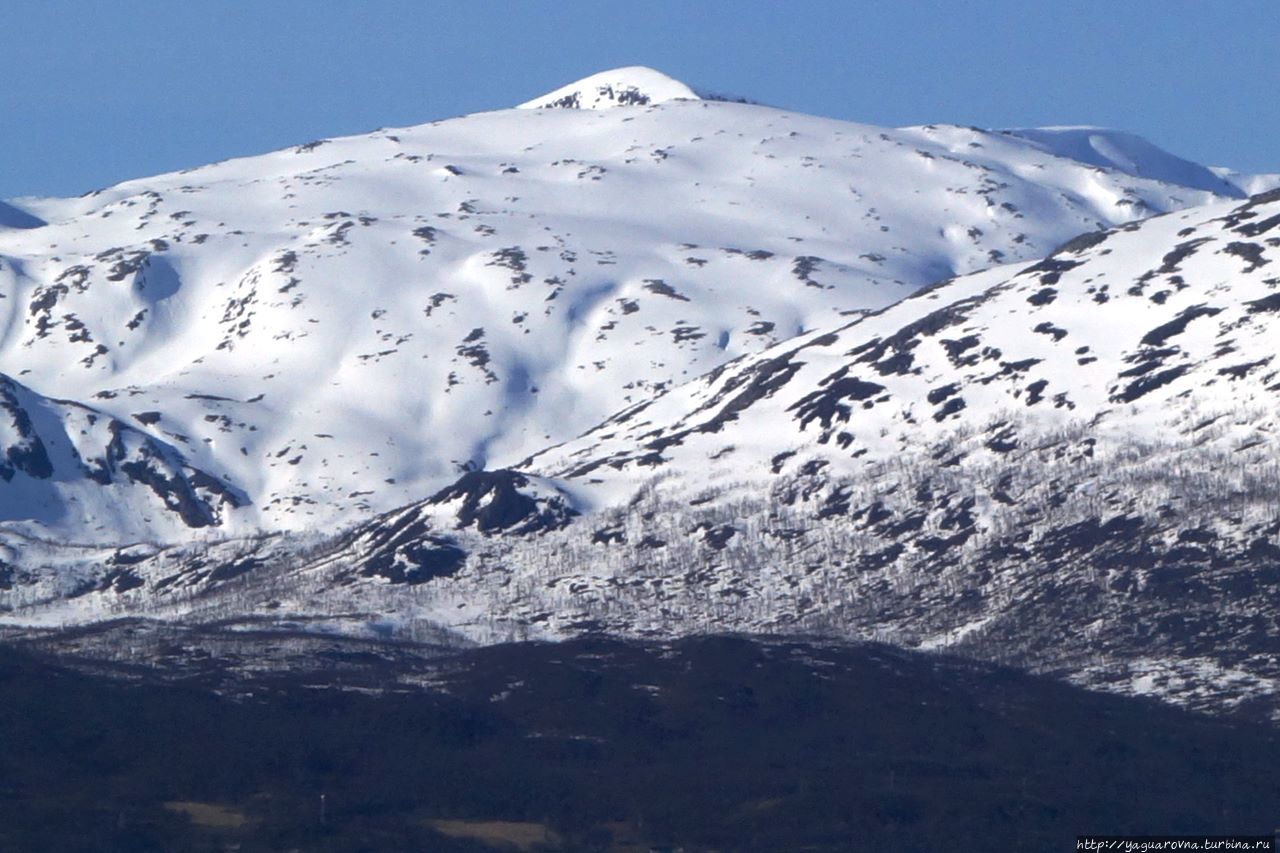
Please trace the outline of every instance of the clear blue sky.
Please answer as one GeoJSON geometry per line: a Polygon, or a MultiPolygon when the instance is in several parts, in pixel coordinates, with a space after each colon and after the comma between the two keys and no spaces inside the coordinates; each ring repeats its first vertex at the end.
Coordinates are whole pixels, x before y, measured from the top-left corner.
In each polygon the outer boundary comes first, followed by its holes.
{"type": "Polygon", "coordinates": [[[1127,128],[1187,158],[1254,171],[1280,171],[1280,4],[1273,0],[1108,0],[1060,0],[776,2],[772,0],[426,2],[392,0],[209,2],[190,0],[0,0],[0,198],[31,194],[76,194],[122,180],[322,138],[508,106],[600,69],[629,64],[647,64],[692,84],[806,112],[887,125],[947,122],[992,127],[1085,123],[1127,128]]]}

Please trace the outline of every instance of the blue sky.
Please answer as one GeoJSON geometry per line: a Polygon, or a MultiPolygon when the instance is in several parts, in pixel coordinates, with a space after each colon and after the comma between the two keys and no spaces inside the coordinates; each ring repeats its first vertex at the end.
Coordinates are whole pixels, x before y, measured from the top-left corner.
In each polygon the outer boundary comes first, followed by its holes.
{"type": "Polygon", "coordinates": [[[0,30],[0,198],[31,194],[77,194],[122,180],[332,136],[508,106],[593,72],[620,65],[647,64],[696,86],[739,93],[766,103],[821,115],[889,125],[947,122],[992,127],[1095,123],[1134,131],[1186,158],[1253,171],[1280,171],[1280,53],[1280,16],[1274,0],[1234,0],[1218,4],[1185,0],[922,2],[759,2],[752,0],[499,2],[402,2],[398,0],[209,2],[3,0],[0,30]]]}

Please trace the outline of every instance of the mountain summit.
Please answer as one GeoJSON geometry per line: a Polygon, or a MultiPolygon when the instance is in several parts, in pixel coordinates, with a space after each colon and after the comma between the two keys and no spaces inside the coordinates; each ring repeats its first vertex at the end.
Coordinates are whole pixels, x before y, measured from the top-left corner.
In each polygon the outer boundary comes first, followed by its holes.
{"type": "Polygon", "coordinates": [[[580,109],[599,109],[624,106],[639,106],[673,100],[703,100],[708,96],[654,69],[643,66],[628,66],[600,72],[581,79],[519,105],[519,109],[557,108],[580,109]]]}

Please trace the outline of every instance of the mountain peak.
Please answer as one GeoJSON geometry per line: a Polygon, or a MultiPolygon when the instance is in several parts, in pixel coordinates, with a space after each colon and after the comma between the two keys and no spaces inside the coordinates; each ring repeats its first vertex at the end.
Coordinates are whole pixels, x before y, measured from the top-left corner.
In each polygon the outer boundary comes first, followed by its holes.
{"type": "Polygon", "coordinates": [[[628,66],[600,72],[571,83],[519,105],[520,109],[554,108],[595,109],[624,106],[637,106],[679,99],[700,100],[704,97],[689,86],[654,69],[643,66],[628,66]]]}

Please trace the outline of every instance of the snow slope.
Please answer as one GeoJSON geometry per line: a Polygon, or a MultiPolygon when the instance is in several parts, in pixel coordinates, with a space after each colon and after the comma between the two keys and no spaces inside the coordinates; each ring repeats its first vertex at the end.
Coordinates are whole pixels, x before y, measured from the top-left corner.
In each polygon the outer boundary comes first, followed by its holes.
{"type": "Polygon", "coordinates": [[[1087,127],[1054,127],[1006,130],[1007,134],[1029,141],[1047,153],[1104,168],[1184,186],[1197,188],[1228,197],[1244,197],[1249,194],[1245,189],[1207,167],[1170,154],[1137,135],[1109,129],[1087,127]]]}
{"type": "Polygon", "coordinates": [[[1083,422],[1097,441],[1162,440],[1174,426],[1188,434],[1210,416],[1242,420],[1241,429],[1202,434],[1197,447],[1269,447],[1280,386],[1280,365],[1273,365],[1280,281],[1273,263],[1280,240],[1280,200],[1275,192],[1240,203],[1219,203],[1081,237],[1039,262],[1004,266],[939,284],[839,328],[816,330],[624,411],[582,437],[534,457],[533,469],[570,480],[604,481],[631,471],[698,470],[700,483],[776,473],[801,462],[807,453],[851,473],[880,465],[960,432],[968,435],[977,455],[1006,454],[1020,432],[1049,433],[1083,422]],[[778,464],[773,457],[784,450],[797,458],[778,464]]]}
{"type": "MultiPolygon", "coordinates": [[[[432,495],[467,470],[501,468],[590,428],[610,413],[792,336],[887,306],[937,279],[1040,256],[1075,234],[1216,199],[1225,190],[1191,169],[1155,169],[1143,158],[1174,159],[1151,148],[1134,148],[1107,168],[1023,136],[946,126],[888,129],[810,117],[749,104],[687,99],[688,87],[645,69],[622,69],[568,88],[641,92],[612,109],[511,109],[340,139],[126,183],[73,199],[18,199],[0,226],[0,369],[37,397],[70,401],[64,412],[94,411],[164,448],[171,467],[239,497],[206,505],[220,532],[329,529],[432,495]]],[[[188,519],[146,484],[126,483],[99,502],[136,521],[118,530],[81,508],[95,481],[74,465],[41,485],[44,508],[10,497],[6,524],[32,535],[84,542],[184,538],[188,519]]]]}

